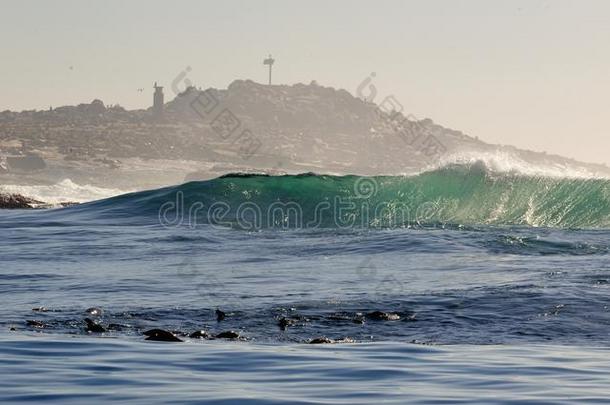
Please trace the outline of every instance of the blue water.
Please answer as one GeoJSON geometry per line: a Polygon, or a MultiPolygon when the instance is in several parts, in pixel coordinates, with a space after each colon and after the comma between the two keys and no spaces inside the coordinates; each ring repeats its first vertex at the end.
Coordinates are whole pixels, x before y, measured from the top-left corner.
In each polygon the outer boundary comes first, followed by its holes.
{"type": "Polygon", "coordinates": [[[167,226],[143,209],[141,194],[67,209],[40,211],[0,211],[0,299],[0,403],[31,402],[81,403],[108,400],[137,403],[398,403],[606,403],[610,390],[608,340],[610,333],[610,231],[604,228],[535,227],[522,224],[424,224],[396,227],[285,229],[265,228],[252,231],[209,224],[167,226]],[[145,341],[142,333],[152,327],[173,331],[185,342],[175,343],[145,341]],[[230,330],[240,332],[239,340],[190,340],[187,333],[203,329],[212,334],[230,330]],[[85,331],[86,308],[101,307],[104,314],[95,320],[108,329],[104,334],[85,331]],[[309,340],[321,336],[352,342],[310,346],[309,340]],[[376,320],[366,316],[376,310],[399,315],[399,320],[376,320]],[[280,318],[292,320],[286,331],[277,326],[280,318]],[[217,321],[215,309],[226,311],[226,319],[217,321]],[[111,215],[120,202],[122,215],[111,215]],[[28,325],[27,320],[40,322],[43,327],[28,325]]]}
{"type": "Polygon", "coordinates": [[[513,346],[446,346],[434,347],[393,343],[338,345],[329,346],[241,344],[218,342],[170,344],[82,337],[74,339],[46,336],[2,339],[0,394],[3,403],[46,402],[83,404],[112,400],[123,403],[256,404],[280,403],[313,404],[425,403],[430,404],[453,403],[546,403],[607,403],[609,377],[608,348],[537,345],[513,346]]]}

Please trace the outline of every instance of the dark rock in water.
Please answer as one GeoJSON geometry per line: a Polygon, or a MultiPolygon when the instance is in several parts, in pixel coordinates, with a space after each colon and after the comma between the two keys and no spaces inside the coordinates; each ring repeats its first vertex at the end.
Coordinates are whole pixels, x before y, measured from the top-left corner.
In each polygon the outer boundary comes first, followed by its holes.
{"type": "Polygon", "coordinates": [[[216,309],[215,313],[216,313],[218,323],[219,322],[225,319],[226,315],[227,314],[219,309],[216,309]]]}
{"type": "Polygon", "coordinates": [[[11,327],[10,326],[9,331],[15,331],[18,330],[14,327],[11,327]]]}
{"type": "Polygon", "coordinates": [[[366,318],[373,320],[386,321],[393,321],[400,320],[400,316],[398,314],[394,313],[390,313],[379,311],[376,311],[366,314],[366,318]]]}
{"type": "Polygon", "coordinates": [[[240,337],[239,333],[234,331],[225,331],[216,335],[215,338],[224,339],[236,339],[240,337]]]}
{"type": "Polygon", "coordinates": [[[27,320],[26,323],[29,326],[40,329],[45,328],[47,325],[42,322],[35,320],[27,320]]]}
{"type": "Polygon", "coordinates": [[[278,322],[278,326],[279,326],[281,330],[286,330],[287,327],[295,324],[295,321],[291,319],[287,319],[284,317],[282,317],[278,322]]]}
{"type": "Polygon", "coordinates": [[[37,312],[47,312],[49,311],[48,308],[47,308],[43,306],[39,307],[32,308],[32,311],[37,312]]]}
{"type": "Polygon", "coordinates": [[[332,339],[325,337],[319,337],[317,338],[312,339],[307,343],[312,344],[332,344],[336,342],[332,339]]]}
{"type": "Polygon", "coordinates": [[[162,333],[165,332],[170,333],[166,331],[161,329],[158,329],[154,328],[156,329],[151,329],[144,332],[142,334],[146,336],[152,336],[158,333],[162,333]]]}
{"type": "Polygon", "coordinates": [[[198,339],[208,339],[211,337],[206,331],[202,330],[199,330],[194,332],[189,335],[189,338],[198,339]]]}
{"type": "Polygon", "coordinates": [[[86,327],[85,330],[89,333],[101,333],[106,332],[106,328],[94,321],[89,318],[85,318],[84,321],[86,323],[86,327]]]}
{"type": "Polygon", "coordinates": [[[325,337],[317,337],[319,338],[310,339],[309,344],[326,344],[347,343],[355,343],[354,339],[347,337],[342,338],[340,339],[336,339],[336,340],[325,337]]]}
{"type": "Polygon", "coordinates": [[[38,208],[45,205],[45,203],[17,194],[0,194],[0,209],[29,209],[38,208]]]}
{"type": "Polygon", "coordinates": [[[100,316],[103,314],[103,310],[100,308],[96,307],[86,308],[85,313],[86,313],[92,316],[100,316]]]}
{"type": "Polygon", "coordinates": [[[168,331],[160,329],[152,329],[142,333],[148,337],[144,340],[158,341],[175,342],[181,342],[183,341],[172,333],[168,331]]]}

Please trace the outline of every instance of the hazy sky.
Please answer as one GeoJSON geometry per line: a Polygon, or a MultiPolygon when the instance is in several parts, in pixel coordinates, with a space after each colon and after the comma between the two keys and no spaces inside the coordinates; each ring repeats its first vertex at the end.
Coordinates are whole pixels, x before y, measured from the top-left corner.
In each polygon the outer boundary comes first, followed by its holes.
{"type": "Polygon", "coordinates": [[[107,104],[118,103],[128,108],[149,107],[152,99],[152,85],[155,80],[166,87],[166,100],[170,95],[169,83],[189,65],[192,69],[188,77],[198,86],[225,88],[233,79],[244,78],[265,82],[266,72],[261,60],[270,52],[276,59],[274,70],[275,83],[290,84],[315,80],[323,85],[344,88],[354,94],[359,83],[373,71],[379,99],[392,93],[404,105],[405,111],[491,142],[556,153],[579,159],[610,164],[610,124],[608,117],[610,86],[610,1],[560,1],[542,0],[520,1],[294,1],[0,1],[0,33],[2,41],[0,65],[0,110],[38,109],[102,99],[107,104]]]}

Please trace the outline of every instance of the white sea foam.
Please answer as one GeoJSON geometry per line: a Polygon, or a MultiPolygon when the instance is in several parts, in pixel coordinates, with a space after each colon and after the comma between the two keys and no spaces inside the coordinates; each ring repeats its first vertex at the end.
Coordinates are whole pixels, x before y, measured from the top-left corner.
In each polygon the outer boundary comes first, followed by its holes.
{"type": "Polygon", "coordinates": [[[576,162],[571,163],[567,162],[563,163],[551,158],[544,161],[531,162],[518,155],[505,151],[491,151],[487,152],[475,151],[468,151],[451,154],[444,157],[436,164],[425,169],[424,171],[429,171],[453,165],[469,165],[482,164],[489,170],[493,172],[504,173],[509,173],[521,175],[542,177],[565,178],[610,178],[609,174],[610,170],[606,172],[597,171],[591,168],[576,162]]]}
{"type": "Polygon", "coordinates": [[[75,183],[69,179],[65,179],[53,185],[0,185],[0,192],[12,194],[18,194],[51,204],[59,204],[63,202],[77,202],[81,203],[96,200],[102,199],[125,193],[125,191],[118,189],[103,188],[90,185],[80,185],[75,183]]]}

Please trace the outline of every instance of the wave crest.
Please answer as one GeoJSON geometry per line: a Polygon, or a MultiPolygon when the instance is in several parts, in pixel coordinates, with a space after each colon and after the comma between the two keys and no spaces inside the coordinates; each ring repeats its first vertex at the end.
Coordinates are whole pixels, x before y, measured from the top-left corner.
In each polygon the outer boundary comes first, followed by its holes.
{"type": "Polygon", "coordinates": [[[425,171],[434,171],[448,167],[463,166],[469,167],[474,166],[484,167],[486,171],[493,173],[501,173],[537,177],[545,177],[569,179],[587,179],[602,178],[609,179],[608,172],[597,171],[593,170],[591,165],[585,166],[572,161],[572,163],[562,162],[552,159],[542,160],[538,159],[537,163],[533,163],[507,151],[493,151],[487,152],[474,151],[470,152],[462,152],[443,156],[438,163],[433,166],[426,168],[425,171]]]}
{"type": "Polygon", "coordinates": [[[228,175],[208,181],[192,182],[177,186],[123,195],[62,210],[62,215],[81,214],[106,220],[119,218],[123,221],[156,221],[166,226],[210,224],[244,229],[275,228],[289,229],[318,227],[333,228],[382,228],[436,225],[519,225],[568,228],[610,228],[610,180],[604,179],[559,178],[521,175],[493,172],[482,163],[463,165],[451,165],[432,171],[412,176],[383,176],[371,177],[318,175],[314,174],[273,176],[263,175],[228,175]]]}

